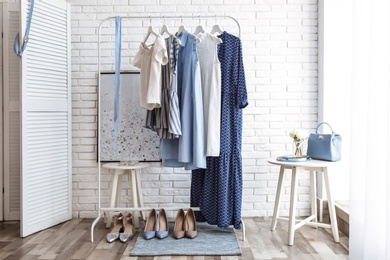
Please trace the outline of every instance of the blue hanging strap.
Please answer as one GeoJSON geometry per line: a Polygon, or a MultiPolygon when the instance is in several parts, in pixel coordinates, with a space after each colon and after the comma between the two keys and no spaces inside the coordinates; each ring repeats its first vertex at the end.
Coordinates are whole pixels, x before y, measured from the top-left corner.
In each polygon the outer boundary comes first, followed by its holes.
{"type": "Polygon", "coordinates": [[[114,151],[116,151],[117,141],[118,130],[119,110],[120,100],[119,102],[120,88],[120,75],[121,53],[121,17],[119,16],[115,16],[116,20],[115,43],[115,100],[114,121],[114,151]]]}
{"type": "Polygon", "coordinates": [[[29,9],[29,14],[26,27],[25,35],[23,39],[23,43],[21,47],[20,46],[19,37],[19,33],[17,33],[14,44],[14,50],[15,54],[21,57],[22,57],[23,53],[25,50],[27,46],[27,44],[29,40],[29,36],[31,23],[34,6],[34,0],[31,0],[30,11],[29,9]]]}

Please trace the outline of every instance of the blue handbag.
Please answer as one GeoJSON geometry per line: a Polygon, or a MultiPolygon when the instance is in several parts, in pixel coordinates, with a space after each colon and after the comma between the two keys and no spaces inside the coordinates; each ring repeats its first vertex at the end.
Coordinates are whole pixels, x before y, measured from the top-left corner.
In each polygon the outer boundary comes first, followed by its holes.
{"type": "Polygon", "coordinates": [[[337,161],[341,160],[342,138],[340,134],[335,134],[332,128],[328,123],[323,122],[319,124],[316,129],[316,132],[309,135],[308,144],[307,155],[314,159],[330,161],[337,161]],[[323,124],[328,125],[333,132],[330,134],[322,134],[318,133],[319,127],[323,124]]]}

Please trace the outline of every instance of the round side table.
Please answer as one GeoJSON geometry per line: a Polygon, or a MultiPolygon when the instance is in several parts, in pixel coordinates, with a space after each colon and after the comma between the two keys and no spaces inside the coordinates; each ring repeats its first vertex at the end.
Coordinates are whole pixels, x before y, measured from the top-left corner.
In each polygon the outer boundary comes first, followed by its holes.
{"type": "MultiPolygon", "coordinates": [[[[141,170],[149,167],[149,164],[143,163],[139,163],[135,165],[130,166],[126,165],[120,165],[116,162],[114,163],[108,163],[103,165],[102,167],[107,169],[114,170],[112,182],[110,202],[110,208],[120,207],[123,175],[128,175],[131,183],[133,208],[143,207],[142,187],[141,186],[140,174],[141,170]]],[[[139,212],[135,211],[133,214],[134,218],[134,224],[137,229],[139,226],[139,212]]],[[[113,212],[108,212],[107,216],[107,220],[106,227],[109,228],[111,224],[113,212]]]]}
{"type": "Polygon", "coordinates": [[[267,163],[280,166],[279,176],[272,223],[271,229],[273,232],[276,228],[277,222],[279,219],[288,221],[288,245],[293,246],[295,230],[304,225],[308,225],[316,227],[331,228],[335,242],[339,242],[339,237],[335,206],[331,194],[331,189],[329,184],[328,167],[337,162],[332,162],[316,160],[312,160],[305,162],[290,162],[278,161],[275,159],[270,159],[267,163]],[[306,170],[310,171],[311,201],[311,213],[312,215],[297,223],[295,218],[296,216],[297,186],[297,170],[306,170]],[[323,174],[326,192],[327,194],[330,218],[331,223],[328,224],[317,222],[316,186],[316,177],[315,172],[322,172],[323,174]],[[287,218],[279,217],[279,211],[281,199],[281,194],[283,179],[285,173],[287,169],[292,170],[289,217],[287,218]]]}

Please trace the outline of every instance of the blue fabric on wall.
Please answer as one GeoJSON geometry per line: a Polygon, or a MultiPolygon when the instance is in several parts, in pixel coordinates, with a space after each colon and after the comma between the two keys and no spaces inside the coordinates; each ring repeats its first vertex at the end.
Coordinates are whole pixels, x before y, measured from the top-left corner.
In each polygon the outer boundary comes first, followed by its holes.
{"type": "Polygon", "coordinates": [[[34,8],[34,0],[31,0],[30,8],[26,26],[25,34],[23,38],[23,42],[22,46],[20,46],[19,37],[19,33],[17,33],[14,43],[14,51],[17,56],[22,57],[23,53],[25,50],[26,49],[29,38],[30,30],[32,19],[33,12],[34,8]]]}
{"type": "Polygon", "coordinates": [[[114,151],[116,151],[117,143],[118,127],[118,123],[120,111],[120,106],[119,108],[120,103],[119,99],[120,93],[120,75],[121,53],[121,17],[116,15],[115,20],[116,27],[115,34],[115,100],[114,105],[115,103],[114,116],[114,151]]]}

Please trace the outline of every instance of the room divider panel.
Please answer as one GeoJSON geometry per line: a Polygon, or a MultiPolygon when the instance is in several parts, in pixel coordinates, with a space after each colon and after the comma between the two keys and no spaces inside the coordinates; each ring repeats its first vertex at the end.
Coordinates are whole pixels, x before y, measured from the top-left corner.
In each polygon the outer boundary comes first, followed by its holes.
{"type": "MultiPolygon", "coordinates": [[[[72,218],[72,157],[71,134],[72,130],[71,119],[72,115],[71,106],[71,67],[70,56],[71,52],[70,15],[70,5],[64,0],[35,0],[34,8],[28,45],[21,59],[20,79],[22,83],[21,92],[21,178],[21,237],[25,236],[65,221],[72,218]]],[[[24,34],[31,1],[21,0],[21,27],[20,34],[24,34]]]]}

